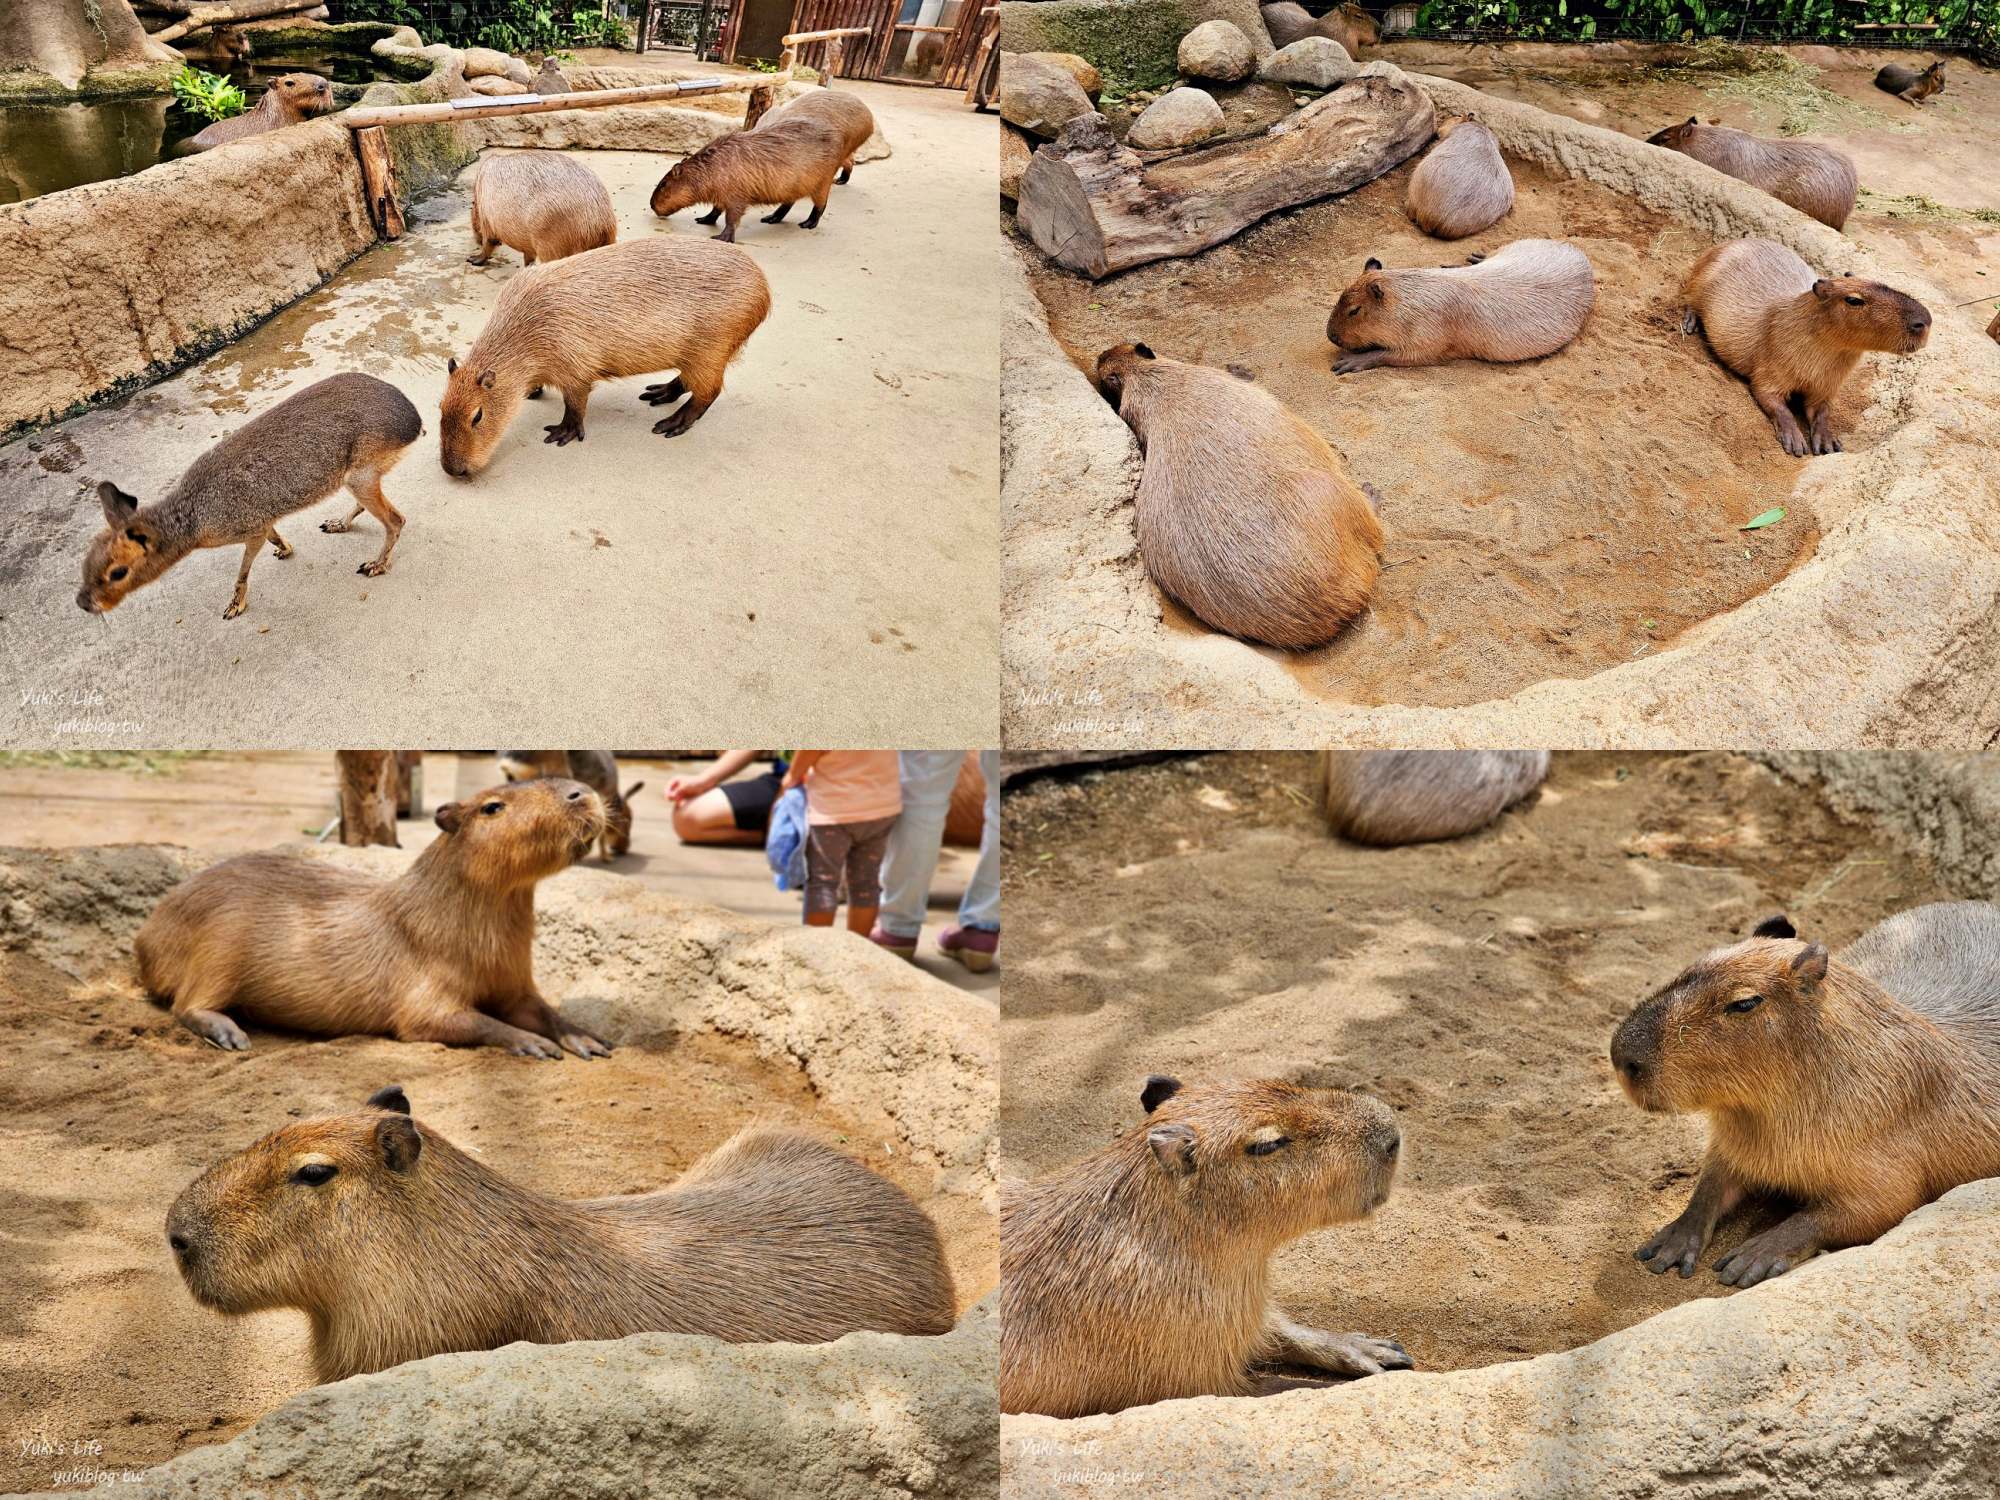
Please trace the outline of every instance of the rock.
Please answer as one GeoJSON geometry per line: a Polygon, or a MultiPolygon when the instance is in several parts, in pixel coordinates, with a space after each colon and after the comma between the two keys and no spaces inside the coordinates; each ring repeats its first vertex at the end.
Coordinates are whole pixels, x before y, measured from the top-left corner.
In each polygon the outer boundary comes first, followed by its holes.
{"type": "Polygon", "coordinates": [[[546,96],[568,93],[573,91],[571,85],[553,58],[544,58],[532,82],[535,93],[546,96]]]}
{"type": "Polygon", "coordinates": [[[1071,52],[1098,59],[1105,70],[1125,83],[1174,72],[1179,44],[1188,31],[1209,20],[1224,19],[1237,26],[1250,41],[1254,55],[1260,59],[1275,49],[1254,0],[1077,0],[1003,0],[999,7],[999,45],[1006,53],[1071,52]]]}
{"type": "Polygon", "coordinates": [[[421,51],[424,45],[421,35],[413,28],[408,26],[399,26],[386,38],[376,44],[376,49],[386,46],[414,51],[421,51]]]}
{"type": "Polygon", "coordinates": [[[492,96],[514,96],[523,92],[522,88],[506,77],[486,75],[468,79],[469,87],[476,93],[492,96]]]}
{"type": "Polygon", "coordinates": [[[1028,136],[1014,127],[1003,122],[1001,130],[1000,173],[1000,192],[1002,197],[1011,200],[1017,199],[1020,182],[1032,157],[1034,143],[1028,136]]]}
{"type": "Polygon", "coordinates": [[[1082,87],[1066,69],[1032,55],[1008,55],[1002,58],[998,109],[1003,119],[1037,136],[1053,139],[1070,120],[1093,112],[1091,102],[1082,87]]]}
{"type": "Polygon", "coordinates": [[[1093,102],[1097,99],[1102,87],[1102,77],[1099,69],[1084,58],[1074,53],[1058,52],[1040,52],[1021,55],[1056,66],[1069,73],[1093,102]]]}
{"type": "Polygon", "coordinates": [[[1239,27],[1228,21],[1212,20],[1195,27],[1182,39],[1177,52],[1178,69],[1184,76],[1222,82],[1234,82],[1248,77],[1256,61],[1249,39],[1239,27]]]}
{"type": "Polygon", "coordinates": [[[503,77],[524,89],[531,83],[532,75],[526,64],[519,59],[491,48],[473,47],[465,50],[465,75],[470,80],[486,77],[503,77]]]}
{"type": "Polygon", "coordinates": [[[1148,107],[1134,123],[1126,138],[1127,144],[1140,149],[1162,149],[1189,146],[1222,134],[1225,127],[1225,116],[1215,98],[1199,88],[1181,87],[1173,90],[1148,107]]]}
{"type": "Polygon", "coordinates": [[[1233,138],[1261,133],[1280,120],[1289,117],[1297,107],[1290,90],[1279,84],[1253,80],[1237,86],[1212,90],[1212,95],[1222,110],[1225,136],[1233,138]]]}
{"type": "Polygon", "coordinates": [[[1339,43],[1323,36],[1308,36],[1282,47],[1258,67],[1258,77],[1278,83],[1321,91],[1334,89],[1357,75],[1359,67],[1339,43]]]}

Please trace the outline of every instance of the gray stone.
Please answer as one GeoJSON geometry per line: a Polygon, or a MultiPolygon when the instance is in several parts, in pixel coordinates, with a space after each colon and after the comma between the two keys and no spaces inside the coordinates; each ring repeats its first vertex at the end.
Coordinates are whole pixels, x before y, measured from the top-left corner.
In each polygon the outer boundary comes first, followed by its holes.
{"type": "Polygon", "coordinates": [[[1033,56],[1006,55],[1002,62],[998,105],[1003,119],[1037,136],[1053,139],[1071,119],[1094,112],[1088,96],[1067,69],[1033,56]]]}
{"type": "Polygon", "coordinates": [[[532,75],[525,62],[493,48],[473,47],[465,50],[464,73],[469,80],[484,77],[503,77],[525,88],[531,81],[532,75]]]}
{"type": "Polygon", "coordinates": [[[1215,98],[1199,88],[1182,87],[1173,90],[1148,107],[1133,124],[1126,137],[1127,144],[1140,149],[1164,149],[1194,145],[1222,134],[1225,127],[1224,113],[1215,98]]]}
{"type": "Polygon", "coordinates": [[[1308,36],[1283,47],[1258,66],[1258,78],[1293,86],[1316,90],[1331,90],[1357,75],[1359,67],[1340,43],[1326,37],[1308,36]]]}
{"type": "Polygon", "coordinates": [[[1000,191],[1002,198],[1017,199],[1020,183],[1032,157],[1034,144],[1030,138],[1013,126],[1003,123],[1001,131],[1000,172],[1000,191]]]}
{"type": "Polygon", "coordinates": [[[1177,54],[1178,69],[1184,76],[1221,82],[1236,82],[1249,76],[1257,60],[1249,39],[1239,27],[1227,20],[1212,20],[1195,27],[1181,41],[1177,54]]]}

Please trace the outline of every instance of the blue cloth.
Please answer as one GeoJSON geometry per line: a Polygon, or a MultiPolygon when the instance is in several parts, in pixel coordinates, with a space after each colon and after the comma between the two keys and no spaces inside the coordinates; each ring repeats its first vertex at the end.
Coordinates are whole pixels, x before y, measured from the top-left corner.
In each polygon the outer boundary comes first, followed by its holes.
{"type": "Polygon", "coordinates": [[[806,799],[804,789],[796,787],[783,793],[771,810],[765,844],[768,862],[774,873],[775,887],[781,891],[802,891],[806,882],[806,849],[807,833],[806,799]]]}

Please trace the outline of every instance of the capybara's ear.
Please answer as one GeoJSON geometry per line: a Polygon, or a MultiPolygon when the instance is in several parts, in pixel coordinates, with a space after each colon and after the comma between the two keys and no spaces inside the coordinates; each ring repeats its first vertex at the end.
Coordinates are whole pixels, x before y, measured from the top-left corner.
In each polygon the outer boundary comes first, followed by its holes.
{"type": "Polygon", "coordinates": [[[448,835],[458,832],[462,818],[462,809],[459,803],[448,803],[440,806],[435,815],[435,822],[440,829],[448,835]]]}
{"type": "Polygon", "coordinates": [[[1790,939],[1796,937],[1796,929],[1784,913],[1777,913],[1761,921],[1752,929],[1751,937],[1790,939]]]}
{"type": "Polygon", "coordinates": [[[1181,1081],[1169,1075],[1148,1075],[1142,1089],[1141,1098],[1142,1108],[1149,1114],[1161,1104],[1178,1092],[1182,1086],[1181,1081]]]}
{"type": "Polygon", "coordinates": [[[396,1112],[406,1115],[411,1114],[411,1105],[401,1084],[393,1084],[385,1087],[370,1096],[366,1102],[369,1107],[396,1112]]]}
{"type": "Polygon", "coordinates": [[[455,374],[458,367],[458,363],[454,357],[448,357],[448,362],[447,369],[448,375],[455,374]]]}
{"type": "Polygon", "coordinates": [[[492,389],[496,378],[496,371],[489,369],[478,377],[477,384],[484,389],[492,389]]]}
{"type": "Polygon", "coordinates": [[[1171,1175],[1182,1177],[1193,1175],[1196,1169],[1194,1156],[1196,1135],[1192,1128],[1184,1124],[1169,1124],[1153,1127],[1148,1133],[1148,1143],[1161,1167],[1171,1175]]]}
{"type": "Polygon", "coordinates": [[[1690,116],[1685,123],[1688,126],[1693,126],[1699,123],[1697,116],[1690,116]]]}
{"type": "Polygon", "coordinates": [[[1364,271],[1369,272],[1378,271],[1383,269],[1383,263],[1378,258],[1370,257],[1364,262],[1364,271]]]}
{"type": "Polygon", "coordinates": [[[1147,345],[1143,343],[1136,343],[1133,350],[1139,357],[1149,360],[1156,359],[1154,351],[1147,345]]]}
{"type": "Polygon", "coordinates": [[[635,797],[644,787],[646,783],[640,781],[625,789],[621,795],[622,799],[628,802],[635,797]]]}
{"type": "Polygon", "coordinates": [[[413,1122],[407,1115],[391,1113],[385,1116],[376,1126],[374,1132],[375,1143],[383,1161],[391,1170],[400,1173],[408,1172],[415,1164],[421,1152],[421,1137],[413,1122]]]}
{"type": "Polygon", "coordinates": [[[137,498],[122,491],[114,484],[104,480],[96,487],[107,523],[114,527],[121,527],[133,516],[138,506],[137,498]]]}
{"type": "Polygon", "coordinates": [[[1791,971],[1793,979],[1800,993],[1810,995],[1826,976],[1829,959],[1828,949],[1821,943],[1810,943],[1792,960],[1791,971]]]}

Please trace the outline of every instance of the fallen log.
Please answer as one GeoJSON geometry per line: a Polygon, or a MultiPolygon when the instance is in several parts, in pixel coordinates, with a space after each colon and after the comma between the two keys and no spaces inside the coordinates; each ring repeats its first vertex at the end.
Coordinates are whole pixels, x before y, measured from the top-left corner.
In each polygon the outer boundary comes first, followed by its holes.
{"type": "Polygon", "coordinates": [[[1073,119],[1056,141],[1039,147],[1026,170],[1018,202],[1018,222],[1044,254],[1095,279],[1161,258],[1189,256],[1216,245],[1272,213],[1356,188],[1405,161],[1435,135],[1435,113],[1428,94],[1391,65],[1379,63],[1254,139],[1150,160],[1115,139],[1098,113],[1073,119]]]}
{"type": "Polygon", "coordinates": [[[153,41],[170,43],[193,31],[315,9],[325,0],[229,0],[229,3],[200,3],[188,5],[182,19],[151,34],[153,41]]]}

